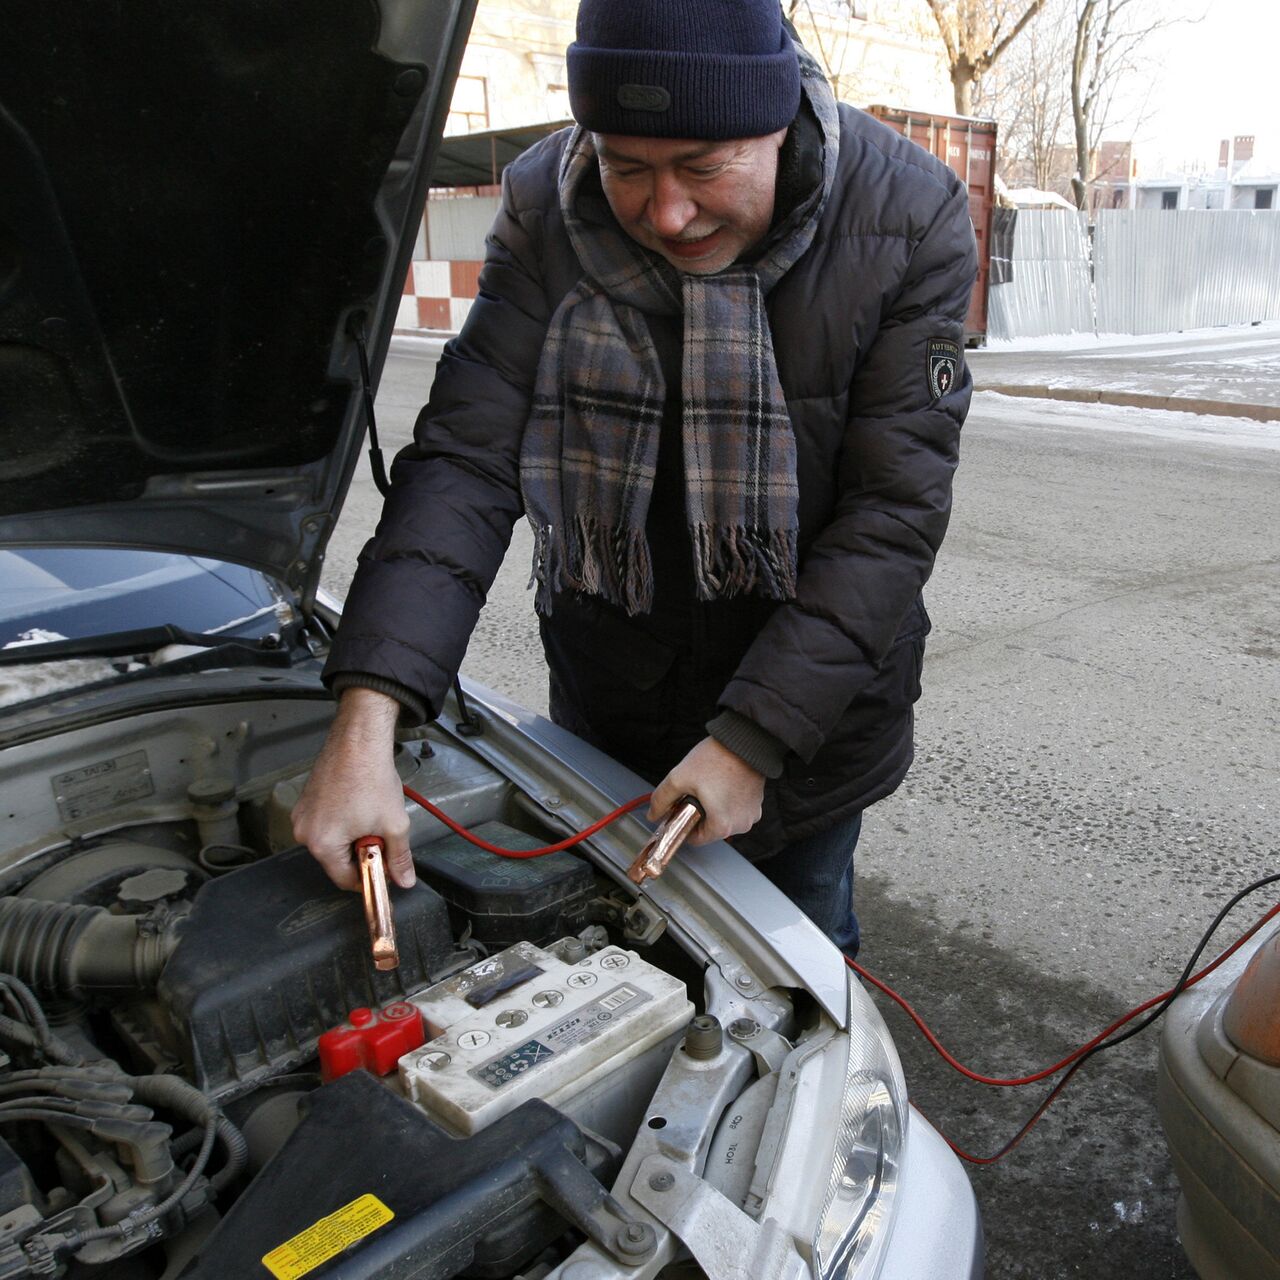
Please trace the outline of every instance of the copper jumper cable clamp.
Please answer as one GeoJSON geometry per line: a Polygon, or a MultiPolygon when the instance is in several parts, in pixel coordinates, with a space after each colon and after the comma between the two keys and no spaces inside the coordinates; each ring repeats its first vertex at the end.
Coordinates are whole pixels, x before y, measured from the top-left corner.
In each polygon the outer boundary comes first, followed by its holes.
{"type": "Polygon", "coordinates": [[[394,923],[387,884],[383,841],[375,836],[363,836],[355,842],[356,857],[359,865],[366,918],[375,968],[381,971],[395,969],[399,963],[394,923]]]}
{"type": "Polygon", "coordinates": [[[646,879],[659,877],[686,839],[705,816],[704,810],[694,797],[687,795],[680,798],[667,813],[628,870],[628,878],[637,885],[642,885],[646,879]]]}

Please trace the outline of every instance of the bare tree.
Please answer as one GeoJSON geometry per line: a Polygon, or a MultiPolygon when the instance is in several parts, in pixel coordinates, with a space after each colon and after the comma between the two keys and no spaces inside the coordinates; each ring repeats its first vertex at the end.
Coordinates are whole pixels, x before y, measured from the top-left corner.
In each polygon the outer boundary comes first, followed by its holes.
{"type": "Polygon", "coordinates": [[[835,94],[839,96],[841,75],[848,44],[848,29],[854,21],[865,17],[865,0],[785,0],[785,12],[789,21],[806,35],[805,46],[814,56],[825,72],[835,94]]]}
{"type": "Polygon", "coordinates": [[[974,88],[1045,5],[1045,0],[925,0],[935,20],[945,48],[957,114],[972,115],[974,88]]]}
{"type": "Polygon", "coordinates": [[[1010,186],[1027,186],[1069,194],[1075,148],[1069,143],[1071,118],[1070,81],[1066,73],[1073,49],[1077,0],[1049,0],[1043,12],[1013,42],[998,65],[975,85],[974,110],[997,120],[1000,126],[999,164],[1001,175],[1010,186]]]}
{"type": "Polygon", "coordinates": [[[1071,187],[1078,209],[1088,208],[1089,183],[1095,179],[1094,161],[1102,131],[1106,127],[1120,91],[1140,82],[1142,46],[1154,32],[1186,18],[1158,0],[1076,0],[1075,34],[1070,83],[1076,168],[1071,187]]]}

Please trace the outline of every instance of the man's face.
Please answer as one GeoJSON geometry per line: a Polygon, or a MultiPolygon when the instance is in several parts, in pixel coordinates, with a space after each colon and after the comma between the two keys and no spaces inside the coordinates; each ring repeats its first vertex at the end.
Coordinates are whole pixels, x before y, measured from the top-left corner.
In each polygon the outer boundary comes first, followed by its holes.
{"type": "Polygon", "coordinates": [[[604,194],[621,227],[641,245],[656,252],[681,271],[702,275],[716,273],[734,262],[764,238],[773,216],[779,150],[786,135],[786,129],[761,137],[714,142],[594,134],[604,194]]]}

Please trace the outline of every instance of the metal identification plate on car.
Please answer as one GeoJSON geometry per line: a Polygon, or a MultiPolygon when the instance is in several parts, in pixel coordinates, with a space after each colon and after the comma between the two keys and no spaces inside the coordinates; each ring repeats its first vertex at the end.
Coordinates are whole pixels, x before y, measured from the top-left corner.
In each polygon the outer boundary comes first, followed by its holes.
{"type": "Polygon", "coordinates": [[[106,812],[128,802],[152,795],[155,789],[146,752],[139,750],[53,776],[51,783],[60,816],[65,821],[75,821],[106,812]]]}

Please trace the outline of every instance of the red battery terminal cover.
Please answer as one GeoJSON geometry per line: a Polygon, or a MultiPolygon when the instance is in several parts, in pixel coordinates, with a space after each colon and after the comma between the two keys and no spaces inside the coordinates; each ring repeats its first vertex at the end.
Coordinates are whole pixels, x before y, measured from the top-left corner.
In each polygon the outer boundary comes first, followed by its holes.
{"type": "Polygon", "coordinates": [[[322,1078],[327,1084],[356,1069],[363,1068],[377,1076],[387,1075],[396,1068],[399,1058],[426,1042],[422,1013],[409,1002],[398,1001],[376,1011],[368,1008],[353,1008],[346,1023],[325,1032],[319,1038],[318,1047],[322,1078]]]}

